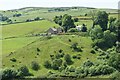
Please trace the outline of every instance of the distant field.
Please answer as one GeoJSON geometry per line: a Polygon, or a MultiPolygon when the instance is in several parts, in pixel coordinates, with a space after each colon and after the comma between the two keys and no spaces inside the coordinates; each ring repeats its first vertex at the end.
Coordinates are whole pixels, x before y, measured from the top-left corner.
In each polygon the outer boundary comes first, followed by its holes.
{"type": "MultiPolygon", "coordinates": [[[[23,22],[27,20],[28,19],[33,19],[37,17],[48,19],[53,19],[53,17],[57,15],[61,15],[68,14],[74,16],[84,16],[86,14],[90,15],[91,10],[92,11],[95,11],[96,12],[100,10],[101,11],[106,11],[108,13],[117,13],[117,10],[115,9],[98,9],[84,8],[80,7],[76,9],[68,8],[68,10],[64,11],[55,11],[49,12],[49,10],[53,9],[52,10],[56,8],[26,8],[16,10],[6,11],[0,11],[0,13],[6,15],[4,16],[8,16],[11,20],[12,19],[13,22],[23,22]],[[22,16],[18,17],[13,17],[14,13],[15,14],[18,13],[22,14],[22,16]]],[[[66,8],[61,8],[64,9],[66,8]]]]}
{"type": "Polygon", "coordinates": [[[4,25],[2,28],[2,32],[3,36],[2,34],[3,38],[10,37],[16,37],[25,35],[30,34],[38,33],[42,33],[46,31],[51,27],[55,27],[54,26],[58,27],[58,25],[52,22],[45,20],[41,20],[43,21],[37,21],[24,23],[12,24],[8,25],[4,25]]]}

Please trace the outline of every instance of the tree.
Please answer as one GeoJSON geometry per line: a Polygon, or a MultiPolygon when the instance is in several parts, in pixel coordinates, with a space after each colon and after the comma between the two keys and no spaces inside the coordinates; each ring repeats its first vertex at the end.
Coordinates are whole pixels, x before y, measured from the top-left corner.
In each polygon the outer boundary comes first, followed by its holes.
{"type": "Polygon", "coordinates": [[[115,22],[116,18],[112,17],[110,17],[109,22],[109,30],[113,32],[115,32],[115,22]]]}
{"type": "Polygon", "coordinates": [[[103,32],[101,27],[99,26],[95,26],[92,30],[91,28],[90,35],[92,39],[93,40],[97,39],[101,39],[103,36],[103,32]]]}
{"type": "Polygon", "coordinates": [[[78,22],[78,18],[74,18],[74,22],[78,22]]]}
{"type": "Polygon", "coordinates": [[[95,21],[94,20],[95,25],[100,25],[100,27],[101,27],[103,31],[107,30],[108,18],[108,14],[104,11],[99,11],[96,16],[95,21]]]}
{"type": "Polygon", "coordinates": [[[31,61],[31,67],[32,69],[37,71],[38,69],[39,71],[40,66],[37,62],[33,61],[32,63],[31,61]]]}
{"type": "Polygon", "coordinates": [[[81,30],[83,32],[87,32],[87,26],[86,28],[85,24],[83,24],[81,30]]]}
{"type": "Polygon", "coordinates": [[[113,67],[119,71],[120,71],[120,54],[116,53],[117,52],[113,52],[110,54],[110,58],[108,60],[108,64],[113,67]]]}
{"type": "Polygon", "coordinates": [[[37,17],[34,19],[35,21],[40,20],[40,19],[41,18],[37,17]]]}
{"type": "Polygon", "coordinates": [[[62,64],[62,59],[55,59],[54,61],[53,59],[52,67],[54,70],[58,70],[59,68],[62,64]]]}
{"type": "Polygon", "coordinates": [[[64,15],[63,16],[62,21],[62,25],[65,31],[66,33],[68,29],[73,28],[75,27],[74,22],[74,21],[70,15],[66,14],[64,15]]]}
{"type": "Polygon", "coordinates": [[[68,54],[67,53],[64,57],[64,59],[68,65],[70,65],[74,62],[71,60],[71,56],[68,54]]]}
{"type": "Polygon", "coordinates": [[[3,79],[7,80],[8,78],[8,80],[11,79],[12,79],[17,77],[17,72],[16,71],[12,69],[6,69],[8,68],[4,69],[3,68],[2,75],[2,79],[3,79]]]}
{"type": "Polygon", "coordinates": [[[46,68],[51,68],[51,62],[47,60],[47,61],[44,62],[45,69],[46,68]]]}
{"type": "Polygon", "coordinates": [[[118,19],[116,23],[116,25],[117,29],[116,27],[117,33],[117,38],[119,39],[117,39],[120,43],[120,19],[118,19]]]}
{"type": "Polygon", "coordinates": [[[116,41],[117,41],[117,37],[115,33],[108,31],[110,30],[105,30],[107,31],[104,31],[104,38],[106,47],[113,47],[111,46],[115,45],[116,41]]]}
{"type": "Polygon", "coordinates": [[[18,71],[18,76],[20,77],[29,76],[30,75],[29,70],[26,66],[23,66],[19,68],[18,71]]]}

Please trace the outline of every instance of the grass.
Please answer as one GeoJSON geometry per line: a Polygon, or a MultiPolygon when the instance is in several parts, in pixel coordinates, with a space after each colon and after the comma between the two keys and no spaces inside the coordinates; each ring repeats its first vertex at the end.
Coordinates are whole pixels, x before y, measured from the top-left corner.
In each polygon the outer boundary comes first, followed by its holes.
{"type": "Polygon", "coordinates": [[[30,22],[24,23],[12,24],[8,25],[4,25],[2,28],[2,32],[3,36],[2,34],[3,38],[10,37],[16,37],[25,35],[29,34],[42,33],[49,29],[51,27],[57,26],[55,27],[59,26],[58,25],[52,22],[45,20],[40,21],[30,22]]]}
{"type": "Polygon", "coordinates": [[[10,53],[11,52],[13,52],[19,49],[20,48],[21,48],[34,41],[39,37],[23,37],[19,38],[7,39],[2,40],[2,45],[3,43],[2,47],[2,51],[3,55],[7,54],[6,55],[10,53]]]}
{"type": "Polygon", "coordinates": [[[95,60],[96,62],[96,55],[98,54],[91,54],[90,52],[92,48],[91,45],[92,42],[90,38],[88,37],[80,37],[76,35],[77,36],[67,35],[64,35],[60,36],[55,36],[50,39],[45,38],[47,37],[42,37],[38,39],[38,40],[31,44],[25,47],[18,49],[15,53],[8,57],[3,58],[3,64],[4,66],[2,67],[9,67],[9,68],[13,66],[11,65],[15,65],[15,67],[16,69],[20,67],[22,65],[27,65],[31,72],[36,76],[42,76],[46,75],[47,71],[50,71],[46,69],[45,69],[43,65],[46,60],[50,60],[50,54],[54,54],[59,53],[57,52],[61,49],[63,50],[65,54],[70,54],[71,56],[77,54],[81,54],[81,59],[79,60],[74,60],[74,66],[78,67],[79,66],[83,63],[83,61],[87,60],[87,58],[88,58],[94,62],[95,60]],[[36,72],[30,69],[30,63],[33,61],[37,61],[41,66],[41,70],[40,70],[36,72]],[[83,52],[73,52],[71,48],[69,47],[74,43],[78,41],[79,47],[83,47],[83,52]],[[10,59],[12,58],[16,58],[17,60],[16,64],[15,62],[11,62],[10,59]],[[37,48],[41,49],[40,50],[40,52],[37,52],[37,48]],[[69,42],[68,39],[71,39],[72,42],[69,42]],[[39,53],[39,55],[36,54],[39,53]],[[19,63],[20,62],[22,63],[19,63]]]}

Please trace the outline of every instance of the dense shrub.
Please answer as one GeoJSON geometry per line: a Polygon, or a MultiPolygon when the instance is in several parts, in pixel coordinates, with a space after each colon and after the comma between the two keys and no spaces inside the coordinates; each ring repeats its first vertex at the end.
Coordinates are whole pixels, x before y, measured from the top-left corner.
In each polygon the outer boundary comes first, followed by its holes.
{"type": "Polygon", "coordinates": [[[101,65],[95,66],[90,67],[90,68],[89,72],[91,76],[101,75],[105,75],[113,73],[115,70],[115,69],[107,65],[99,64],[101,65]]]}
{"type": "Polygon", "coordinates": [[[37,17],[34,19],[35,21],[40,20],[40,19],[41,18],[37,17]]]}
{"type": "Polygon", "coordinates": [[[45,69],[46,68],[51,68],[51,62],[47,60],[47,61],[44,62],[45,69]]]}
{"type": "Polygon", "coordinates": [[[82,52],[82,50],[79,46],[78,48],[78,43],[74,43],[71,45],[71,49],[72,47],[74,51],[78,52],[82,52]]]}
{"type": "Polygon", "coordinates": [[[93,50],[91,50],[90,53],[94,54],[97,53],[93,50]]]}
{"type": "Polygon", "coordinates": [[[78,22],[78,18],[74,18],[74,22],[78,22]]]}
{"type": "Polygon", "coordinates": [[[89,60],[88,60],[84,62],[83,65],[85,67],[90,67],[94,65],[94,63],[89,60]]]}
{"type": "Polygon", "coordinates": [[[68,65],[71,65],[73,62],[70,55],[68,54],[67,53],[64,57],[64,59],[68,65]]]}
{"type": "Polygon", "coordinates": [[[40,50],[41,49],[37,48],[37,52],[40,52],[40,50]]]}
{"type": "Polygon", "coordinates": [[[31,67],[32,69],[37,71],[38,70],[40,69],[40,66],[37,62],[33,61],[31,63],[31,67]]]}
{"type": "Polygon", "coordinates": [[[114,73],[110,75],[110,80],[120,80],[120,72],[117,71],[115,72],[114,73]]]}
{"type": "Polygon", "coordinates": [[[62,64],[62,59],[56,59],[54,60],[53,60],[52,64],[52,68],[55,70],[59,70],[59,68],[62,64]]]}
{"type": "Polygon", "coordinates": [[[62,53],[64,51],[61,49],[60,48],[59,53],[62,53]]]}
{"type": "Polygon", "coordinates": [[[65,69],[70,72],[75,72],[75,68],[76,67],[70,66],[65,69]]]}
{"type": "Polygon", "coordinates": [[[70,42],[71,42],[71,39],[67,40],[70,42]]]}
{"type": "Polygon", "coordinates": [[[16,71],[12,69],[3,69],[2,72],[2,78],[3,80],[16,78],[17,76],[17,71],[16,71]]]}
{"type": "Polygon", "coordinates": [[[108,64],[113,67],[119,71],[120,71],[120,54],[115,52],[112,52],[109,59],[108,60],[108,64]]]}
{"type": "Polygon", "coordinates": [[[30,75],[29,70],[26,66],[23,66],[19,68],[18,71],[18,76],[20,77],[29,76],[30,75]]]}
{"type": "Polygon", "coordinates": [[[16,14],[14,14],[13,17],[19,17],[23,14],[18,13],[16,14]]]}
{"type": "Polygon", "coordinates": [[[14,58],[10,59],[12,62],[16,62],[17,60],[14,58]]]}

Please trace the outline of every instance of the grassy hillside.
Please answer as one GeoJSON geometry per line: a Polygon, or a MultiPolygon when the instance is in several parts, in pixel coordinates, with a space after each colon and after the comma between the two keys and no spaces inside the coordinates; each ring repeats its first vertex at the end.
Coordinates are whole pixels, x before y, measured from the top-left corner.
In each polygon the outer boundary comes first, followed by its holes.
{"type": "Polygon", "coordinates": [[[2,41],[3,46],[2,44],[2,50],[3,56],[6,55],[7,55],[11,52],[13,52],[20,48],[21,48],[34,41],[39,37],[26,37],[28,38],[24,37],[19,38],[7,39],[6,39],[2,41]]]}
{"type": "Polygon", "coordinates": [[[2,34],[3,38],[10,37],[16,37],[25,35],[30,34],[38,33],[42,33],[49,29],[51,27],[55,27],[53,26],[58,27],[58,25],[52,22],[45,20],[41,20],[43,21],[39,21],[31,22],[23,23],[15,24],[5,25],[2,27],[2,31],[3,35],[2,34]]]}
{"type": "Polygon", "coordinates": [[[73,65],[77,67],[81,65],[83,62],[83,61],[87,60],[87,58],[94,62],[95,60],[96,62],[96,58],[97,54],[91,54],[90,52],[92,49],[91,44],[92,42],[90,38],[88,37],[84,37],[68,35],[66,35],[61,36],[54,36],[50,39],[49,39],[46,37],[41,37],[33,43],[15,51],[12,55],[3,58],[3,68],[5,67],[9,67],[9,68],[13,66],[13,64],[15,68],[18,68],[23,65],[27,65],[28,67],[35,76],[42,76],[46,74],[48,70],[46,69],[45,68],[43,65],[46,60],[50,60],[50,56],[51,54],[53,55],[57,54],[60,49],[62,49],[63,50],[65,54],[70,54],[71,56],[80,54],[81,55],[81,59],[73,59],[74,63],[73,65]],[[37,62],[41,65],[41,69],[38,71],[37,72],[32,70],[30,66],[30,65],[32,61],[36,61],[37,62]],[[77,42],[79,46],[79,47],[83,47],[83,52],[77,52],[71,51],[73,50],[69,47],[74,43],[77,42]],[[17,59],[17,62],[11,62],[10,59],[11,59],[13,58],[17,59]],[[37,48],[41,49],[40,50],[40,52],[37,51],[37,48]],[[70,39],[71,39],[71,42],[67,41],[70,39]]]}

